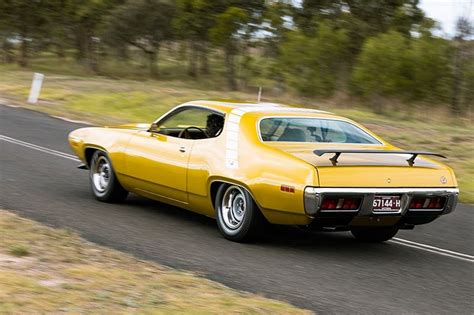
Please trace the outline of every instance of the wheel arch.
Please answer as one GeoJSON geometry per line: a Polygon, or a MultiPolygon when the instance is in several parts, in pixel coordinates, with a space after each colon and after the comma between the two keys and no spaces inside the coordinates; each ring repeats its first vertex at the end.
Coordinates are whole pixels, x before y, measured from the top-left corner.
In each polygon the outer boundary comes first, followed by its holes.
{"type": "Polygon", "coordinates": [[[93,155],[95,151],[102,151],[108,155],[107,150],[106,151],[103,147],[92,145],[86,145],[84,148],[84,156],[85,162],[88,167],[90,167],[90,163],[93,155]]]}
{"type": "Polygon", "coordinates": [[[263,214],[261,207],[258,203],[251,190],[250,187],[239,181],[227,178],[223,178],[219,177],[218,178],[214,178],[210,180],[209,189],[209,195],[211,199],[212,205],[216,210],[215,200],[217,193],[219,189],[222,185],[236,185],[246,190],[250,195],[257,206],[257,207],[262,214],[263,214]]]}

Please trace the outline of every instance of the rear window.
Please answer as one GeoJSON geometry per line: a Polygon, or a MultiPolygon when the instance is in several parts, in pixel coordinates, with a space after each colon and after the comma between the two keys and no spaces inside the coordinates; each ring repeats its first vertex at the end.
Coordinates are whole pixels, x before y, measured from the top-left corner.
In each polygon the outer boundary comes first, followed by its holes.
{"type": "Polygon", "coordinates": [[[334,120],[313,118],[298,118],[276,117],[262,119],[260,123],[260,134],[263,141],[305,142],[328,143],[371,144],[380,144],[380,142],[363,130],[348,122],[338,120],[334,120]]]}

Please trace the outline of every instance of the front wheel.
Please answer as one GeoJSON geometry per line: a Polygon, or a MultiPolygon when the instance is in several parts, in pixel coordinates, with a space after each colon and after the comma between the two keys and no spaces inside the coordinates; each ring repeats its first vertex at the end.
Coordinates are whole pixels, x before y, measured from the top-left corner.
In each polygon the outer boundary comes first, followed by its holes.
{"type": "Polygon", "coordinates": [[[106,153],[98,150],[94,152],[91,161],[89,169],[90,169],[90,180],[91,190],[95,198],[100,201],[109,202],[117,202],[122,201],[127,197],[128,193],[120,184],[117,179],[110,160],[106,153]]]}
{"type": "Polygon", "coordinates": [[[257,238],[263,226],[264,219],[253,199],[247,190],[239,186],[224,184],[220,186],[216,195],[215,204],[217,215],[217,224],[220,232],[226,239],[237,242],[246,242],[251,241],[257,238]]]}
{"type": "Polygon", "coordinates": [[[398,233],[398,228],[394,227],[384,227],[380,228],[357,228],[351,229],[352,235],[358,240],[364,242],[374,242],[372,243],[380,242],[384,242],[394,237],[398,233]]]}

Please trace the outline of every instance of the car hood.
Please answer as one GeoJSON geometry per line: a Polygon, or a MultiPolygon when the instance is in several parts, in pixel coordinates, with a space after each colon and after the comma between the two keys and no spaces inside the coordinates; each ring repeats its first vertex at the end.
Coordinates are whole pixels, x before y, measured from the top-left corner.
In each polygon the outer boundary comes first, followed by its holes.
{"type": "Polygon", "coordinates": [[[390,145],[377,145],[325,144],[289,144],[269,144],[316,167],[319,177],[319,185],[323,187],[453,187],[457,186],[455,179],[450,169],[441,163],[423,156],[418,156],[411,167],[407,161],[410,156],[401,154],[356,154],[344,153],[339,156],[338,161],[335,165],[329,160],[334,154],[328,153],[318,157],[313,151],[319,149],[389,150],[399,149],[390,145]]]}

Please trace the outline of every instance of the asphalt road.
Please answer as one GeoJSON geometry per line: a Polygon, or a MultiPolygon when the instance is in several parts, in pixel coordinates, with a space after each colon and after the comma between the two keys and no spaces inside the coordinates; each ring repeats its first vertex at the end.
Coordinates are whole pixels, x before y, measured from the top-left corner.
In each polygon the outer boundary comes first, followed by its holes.
{"type": "MultiPolygon", "coordinates": [[[[101,203],[93,199],[89,191],[87,171],[76,169],[77,161],[0,139],[0,165],[1,191],[0,207],[11,210],[20,215],[53,226],[76,230],[88,240],[170,266],[194,271],[234,288],[262,294],[269,297],[287,301],[322,314],[335,313],[405,313],[474,314],[474,263],[445,251],[415,248],[396,242],[381,244],[359,244],[347,233],[308,233],[292,228],[277,227],[263,240],[255,244],[238,244],[224,240],[219,234],[213,220],[174,207],[132,196],[124,203],[116,205],[101,203]]],[[[66,140],[68,132],[81,126],[29,110],[0,106],[0,135],[6,136],[65,153],[71,153],[66,140]]],[[[461,204],[454,213],[425,226],[421,226],[412,231],[401,231],[398,238],[437,247],[461,254],[474,255],[474,207],[461,204]]]]}

